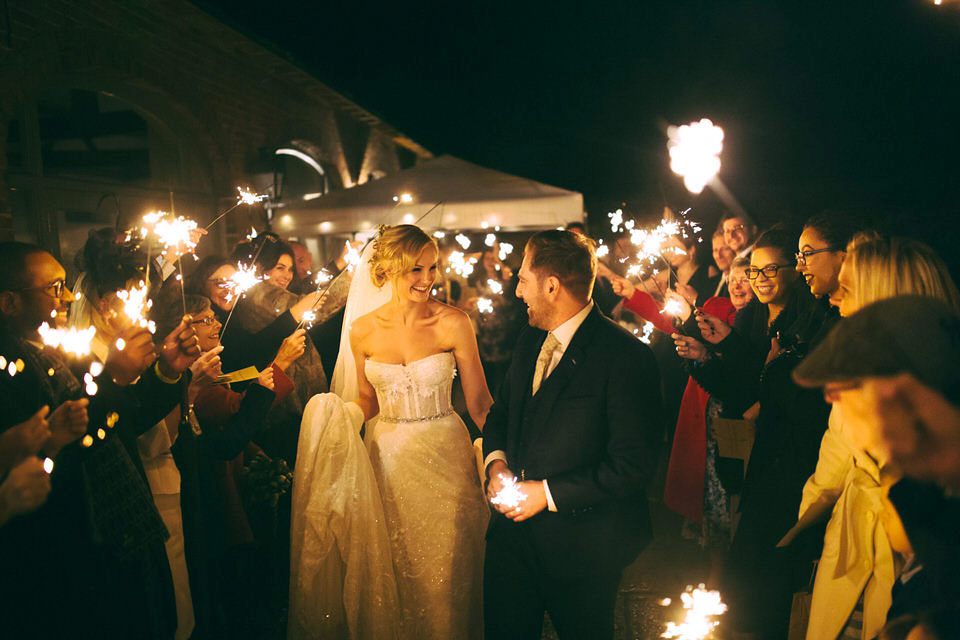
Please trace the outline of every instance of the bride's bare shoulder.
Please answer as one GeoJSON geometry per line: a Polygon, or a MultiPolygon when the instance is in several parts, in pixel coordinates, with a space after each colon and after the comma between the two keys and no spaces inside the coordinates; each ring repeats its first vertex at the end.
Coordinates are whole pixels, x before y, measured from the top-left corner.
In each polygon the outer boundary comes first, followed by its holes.
{"type": "Polygon", "coordinates": [[[350,338],[352,342],[358,342],[363,340],[369,336],[375,329],[377,325],[376,317],[379,309],[377,309],[354,319],[349,329],[350,338]]]}
{"type": "Polygon", "coordinates": [[[462,310],[456,307],[444,303],[437,300],[431,300],[431,309],[432,313],[441,323],[451,325],[460,325],[464,323],[470,324],[469,316],[462,310]]]}

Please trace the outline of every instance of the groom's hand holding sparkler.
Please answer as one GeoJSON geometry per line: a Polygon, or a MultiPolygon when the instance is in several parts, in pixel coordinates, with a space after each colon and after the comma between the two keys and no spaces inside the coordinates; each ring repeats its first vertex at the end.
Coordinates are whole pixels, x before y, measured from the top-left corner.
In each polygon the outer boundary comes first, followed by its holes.
{"type": "Polygon", "coordinates": [[[495,460],[487,467],[487,493],[490,503],[501,513],[515,522],[519,522],[527,519],[544,510],[548,506],[543,481],[527,481],[517,482],[517,478],[508,468],[503,460],[495,460]]]}

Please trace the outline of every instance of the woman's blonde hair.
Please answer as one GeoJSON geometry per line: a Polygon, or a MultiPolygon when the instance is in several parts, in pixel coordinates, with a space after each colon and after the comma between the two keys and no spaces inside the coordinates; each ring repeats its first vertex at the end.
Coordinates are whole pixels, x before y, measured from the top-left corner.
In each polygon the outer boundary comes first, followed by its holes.
{"type": "Polygon", "coordinates": [[[960,312],[960,294],[945,264],[936,252],[924,243],[912,239],[893,237],[888,239],[858,234],[848,245],[845,259],[852,270],[854,281],[854,296],[857,309],[879,300],[906,294],[913,294],[933,297],[945,302],[960,312]]]}
{"type": "Polygon", "coordinates": [[[430,236],[417,226],[411,225],[398,225],[390,227],[383,227],[374,241],[374,250],[371,258],[370,269],[371,280],[378,287],[382,287],[385,283],[410,271],[414,266],[418,257],[425,247],[431,245],[438,250],[436,240],[430,236]]]}

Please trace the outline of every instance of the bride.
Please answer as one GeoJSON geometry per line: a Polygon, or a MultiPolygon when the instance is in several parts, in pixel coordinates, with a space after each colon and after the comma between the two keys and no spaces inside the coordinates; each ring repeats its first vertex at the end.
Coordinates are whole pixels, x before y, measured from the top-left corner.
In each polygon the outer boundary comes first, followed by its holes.
{"type": "Polygon", "coordinates": [[[365,250],[348,296],[340,354],[332,381],[335,394],[316,395],[305,408],[294,481],[291,556],[291,596],[288,635],[292,638],[482,638],[482,571],[483,543],[489,512],[481,487],[468,431],[451,406],[451,383],[458,370],[471,417],[481,429],[492,401],[484,379],[473,329],[465,313],[430,298],[439,263],[436,241],[414,225],[386,227],[365,250]],[[366,421],[365,449],[358,436],[361,422],[366,421]]]}

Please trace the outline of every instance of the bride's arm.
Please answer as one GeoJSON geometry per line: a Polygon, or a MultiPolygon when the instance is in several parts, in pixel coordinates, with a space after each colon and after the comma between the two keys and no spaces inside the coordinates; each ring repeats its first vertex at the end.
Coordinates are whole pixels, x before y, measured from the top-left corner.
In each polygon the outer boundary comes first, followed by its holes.
{"type": "Polygon", "coordinates": [[[478,350],[476,338],[473,328],[468,316],[460,310],[456,310],[452,313],[450,334],[453,338],[453,349],[469,414],[478,428],[482,430],[488,413],[493,400],[487,386],[478,350]]]}
{"type": "Polygon", "coordinates": [[[378,402],[375,390],[365,376],[365,365],[366,355],[361,345],[367,332],[364,328],[366,324],[362,318],[353,323],[349,331],[350,344],[357,370],[357,380],[359,396],[356,401],[363,412],[364,421],[368,421],[379,412],[378,402]]]}

